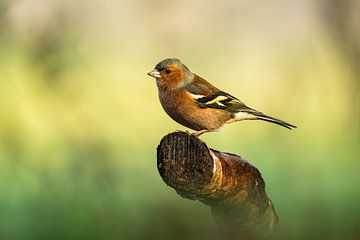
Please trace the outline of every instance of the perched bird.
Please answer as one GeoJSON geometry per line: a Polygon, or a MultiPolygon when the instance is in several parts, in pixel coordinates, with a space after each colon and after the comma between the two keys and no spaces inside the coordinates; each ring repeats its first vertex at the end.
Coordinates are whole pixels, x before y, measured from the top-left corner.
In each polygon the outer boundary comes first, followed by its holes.
{"type": "Polygon", "coordinates": [[[247,106],[237,98],[225,92],[220,90],[201,77],[191,72],[179,59],[174,58],[170,58],[162,61],[155,66],[154,70],[150,71],[148,75],[156,79],[161,105],[169,116],[177,122],[189,128],[198,131],[193,134],[197,137],[206,132],[215,131],[224,125],[232,122],[244,120],[261,120],[277,124],[289,129],[296,128],[296,126],[270,116],[264,114],[247,106]]]}

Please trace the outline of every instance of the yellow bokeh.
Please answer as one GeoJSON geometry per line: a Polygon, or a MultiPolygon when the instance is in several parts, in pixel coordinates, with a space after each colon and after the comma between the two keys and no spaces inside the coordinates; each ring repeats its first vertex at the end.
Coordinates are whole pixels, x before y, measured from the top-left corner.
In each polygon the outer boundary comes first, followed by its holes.
{"type": "Polygon", "coordinates": [[[306,239],[310,236],[321,239],[356,239],[359,233],[359,193],[360,121],[359,74],[360,50],[357,11],[360,5],[354,1],[246,1],[227,0],[223,1],[142,1],[64,1],[11,0],[0,3],[0,185],[1,189],[0,239],[50,239],[54,236],[64,239],[198,239],[199,234],[207,240],[213,235],[206,230],[215,226],[210,214],[204,205],[182,199],[163,183],[156,170],[156,148],[162,136],[174,130],[189,130],[170,119],[160,107],[155,81],[145,74],[166,57],[179,57],[191,70],[255,108],[298,126],[295,130],[289,131],[267,123],[255,121],[239,122],[226,127],[219,132],[206,134],[201,137],[213,148],[241,155],[259,168],[267,183],[267,190],[280,216],[279,239],[306,239]]]}

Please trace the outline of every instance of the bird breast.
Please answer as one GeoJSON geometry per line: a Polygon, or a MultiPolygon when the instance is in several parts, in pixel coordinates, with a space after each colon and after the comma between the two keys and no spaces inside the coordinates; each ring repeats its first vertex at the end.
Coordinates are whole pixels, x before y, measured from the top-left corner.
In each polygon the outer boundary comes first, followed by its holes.
{"type": "Polygon", "coordinates": [[[191,95],[191,94],[181,89],[169,91],[159,89],[159,97],[161,104],[165,111],[172,119],[181,124],[187,127],[197,131],[206,129],[209,130],[215,130],[219,128],[223,125],[231,118],[231,114],[226,111],[220,109],[208,108],[200,108],[196,102],[191,95]]]}

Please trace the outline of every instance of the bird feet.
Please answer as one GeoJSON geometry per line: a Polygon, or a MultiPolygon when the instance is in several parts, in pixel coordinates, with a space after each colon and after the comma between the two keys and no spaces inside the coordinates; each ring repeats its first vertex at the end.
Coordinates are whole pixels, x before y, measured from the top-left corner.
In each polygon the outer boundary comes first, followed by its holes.
{"type": "Polygon", "coordinates": [[[206,129],[202,129],[204,130],[201,130],[191,134],[192,135],[199,138],[203,133],[208,132],[210,131],[206,129]]]}

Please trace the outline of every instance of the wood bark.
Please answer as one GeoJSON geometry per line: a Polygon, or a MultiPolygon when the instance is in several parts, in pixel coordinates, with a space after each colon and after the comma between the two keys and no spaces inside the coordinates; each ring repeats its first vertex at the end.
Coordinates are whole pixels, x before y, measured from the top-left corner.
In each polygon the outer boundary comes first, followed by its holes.
{"type": "Polygon", "coordinates": [[[212,214],[218,224],[220,232],[229,239],[239,238],[246,239],[252,239],[260,237],[269,236],[277,225],[278,218],[273,205],[265,191],[265,183],[259,171],[247,161],[239,156],[229,153],[222,152],[208,148],[206,144],[198,138],[185,132],[173,132],[163,137],[157,149],[157,164],[160,175],[166,184],[175,189],[178,194],[187,199],[198,200],[210,206],[212,214]]]}

